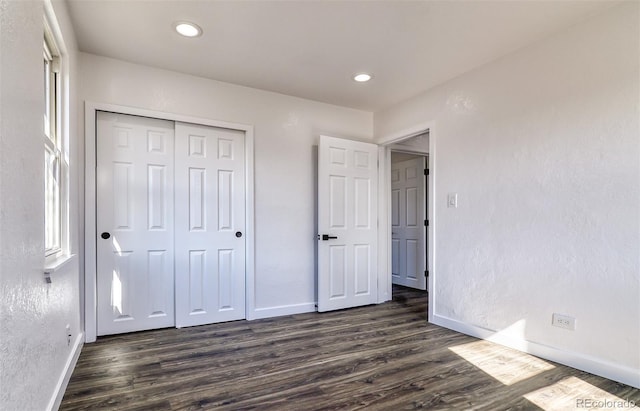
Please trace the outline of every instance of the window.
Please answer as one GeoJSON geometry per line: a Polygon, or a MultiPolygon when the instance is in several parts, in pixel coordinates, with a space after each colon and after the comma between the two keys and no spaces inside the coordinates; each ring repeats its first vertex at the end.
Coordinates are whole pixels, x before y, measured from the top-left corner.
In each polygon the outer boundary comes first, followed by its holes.
{"type": "Polygon", "coordinates": [[[44,188],[45,210],[45,257],[56,256],[62,252],[63,246],[63,238],[62,221],[64,190],[63,179],[65,175],[61,130],[61,104],[59,66],[59,54],[54,42],[50,40],[50,36],[45,36],[43,55],[44,99],[44,157],[45,173],[44,188]]]}

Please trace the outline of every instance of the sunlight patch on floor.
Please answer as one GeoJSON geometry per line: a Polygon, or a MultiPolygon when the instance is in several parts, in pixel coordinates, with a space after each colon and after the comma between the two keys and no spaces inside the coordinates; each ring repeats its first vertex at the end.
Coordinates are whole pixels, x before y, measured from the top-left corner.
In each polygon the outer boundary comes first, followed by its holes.
{"type": "Polygon", "coordinates": [[[464,359],[507,386],[530,378],[545,371],[555,368],[555,366],[535,357],[504,347],[488,341],[476,341],[476,342],[450,347],[449,349],[464,359]]]}
{"type": "Polygon", "coordinates": [[[576,377],[569,377],[558,382],[525,395],[523,396],[531,402],[546,411],[564,410],[640,410],[637,404],[633,402],[616,396],[590,384],[576,377]]]}

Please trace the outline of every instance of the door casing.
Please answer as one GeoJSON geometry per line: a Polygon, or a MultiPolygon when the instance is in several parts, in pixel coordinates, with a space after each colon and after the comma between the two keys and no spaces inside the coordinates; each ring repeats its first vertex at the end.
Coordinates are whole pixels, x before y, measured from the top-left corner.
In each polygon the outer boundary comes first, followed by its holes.
{"type": "Polygon", "coordinates": [[[96,274],[97,255],[96,250],[96,188],[96,115],[97,111],[103,111],[175,121],[236,130],[245,132],[245,188],[246,192],[245,203],[245,234],[246,238],[245,263],[246,287],[245,291],[246,311],[246,317],[250,320],[254,318],[255,304],[255,242],[254,213],[254,147],[253,126],[210,119],[111,104],[91,102],[85,102],[85,213],[84,264],[85,272],[81,289],[84,285],[84,310],[85,342],[95,342],[97,335],[96,274]]]}
{"type": "MultiPolygon", "coordinates": [[[[391,145],[425,133],[429,131],[429,170],[427,190],[427,204],[428,211],[427,218],[430,222],[427,232],[427,268],[429,275],[427,280],[428,294],[428,321],[431,322],[434,317],[435,297],[437,284],[436,253],[435,243],[436,239],[436,214],[435,209],[436,187],[436,124],[432,122],[425,122],[399,132],[381,137],[377,141],[380,147],[379,156],[379,180],[380,184],[379,195],[380,204],[379,211],[379,270],[386,275],[381,275],[378,286],[380,303],[391,299],[392,281],[392,270],[391,211],[391,145]],[[387,296],[384,290],[388,290],[387,296]]],[[[415,154],[425,154],[417,152],[415,154]]]]}

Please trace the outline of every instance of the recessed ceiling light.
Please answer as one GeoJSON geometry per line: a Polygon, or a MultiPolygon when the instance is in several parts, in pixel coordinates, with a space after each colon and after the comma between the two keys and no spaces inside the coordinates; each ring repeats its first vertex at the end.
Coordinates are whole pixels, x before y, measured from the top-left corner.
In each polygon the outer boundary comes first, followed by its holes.
{"type": "Polygon", "coordinates": [[[357,82],[365,82],[369,81],[372,77],[371,75],[365,73],[361,73],[356,75],[355,75],[353,79],[357,82]]]}
{"type": "Polygon", "coordinates": [[[197,25],[193,23],[189,22],[176,22],[175,25],[175,30],[183,36],[188,37],[196,37],[202,35],[202,29],[197,25]]]}

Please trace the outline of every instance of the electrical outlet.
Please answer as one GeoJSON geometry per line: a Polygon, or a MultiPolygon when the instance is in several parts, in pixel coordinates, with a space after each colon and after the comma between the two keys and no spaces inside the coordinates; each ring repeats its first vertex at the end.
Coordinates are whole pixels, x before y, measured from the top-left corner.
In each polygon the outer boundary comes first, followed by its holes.
{"type": "Polygon", "coordinates": [[[70,325],[66,325],[67,342],[68,346],[71,344],[71,338],[72,336],[71,329],[70,325]]]}
{"type": "Polygon", "coordinates": [[[571,331],[575,330],[575,322],[576,322],[575,318],[569,316],[556,313],[553,313],[552,318],[552,325],[557,327],[566,329],[571,331]]]}

